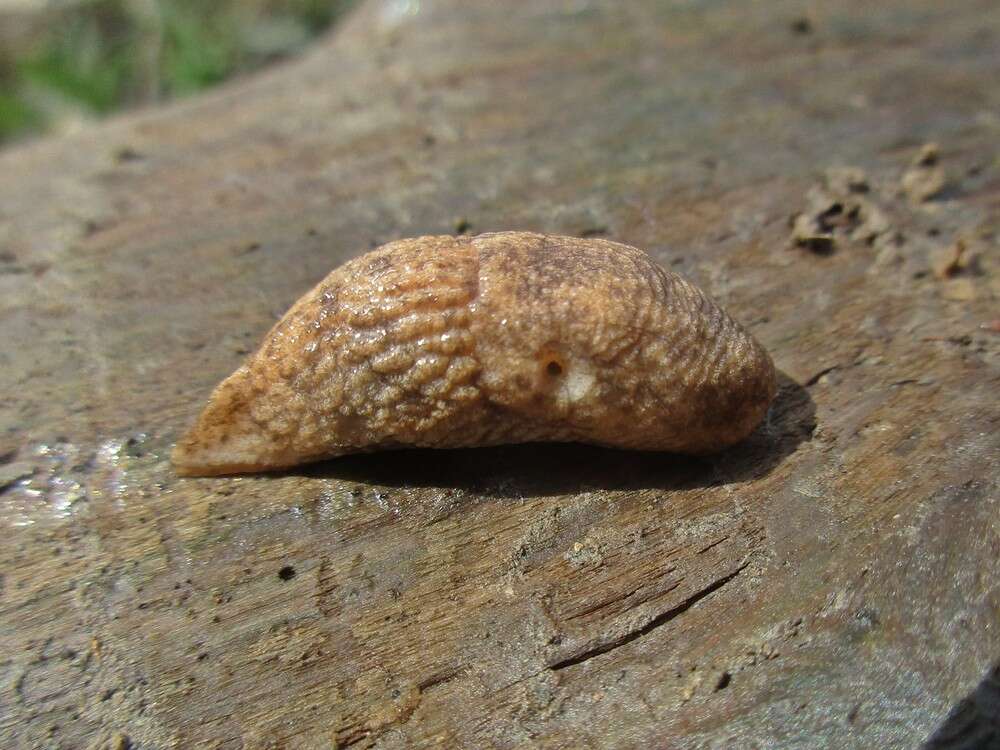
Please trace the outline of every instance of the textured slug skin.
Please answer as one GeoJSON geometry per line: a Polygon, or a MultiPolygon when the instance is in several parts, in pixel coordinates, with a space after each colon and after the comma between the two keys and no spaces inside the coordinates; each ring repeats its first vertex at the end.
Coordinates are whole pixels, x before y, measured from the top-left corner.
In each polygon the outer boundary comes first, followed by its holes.
{"type": "Polygon", "coordinates": [[[456,447],[537,441],[575,441],[614,447],[698,454],[720,450],[746,437],[763,418],[776,391],[773,363],[764,348],[697,287],[658,266],[641,250],[604,240],[508,232],[468,237],[431,236],[395,241],[344,264],[298,301],[270,331],[259,350],[216,388],[193,428],[177,445],[171,458],[180,475],[209,475],[271,470],[343,454],[399,446],[456,447]]]}

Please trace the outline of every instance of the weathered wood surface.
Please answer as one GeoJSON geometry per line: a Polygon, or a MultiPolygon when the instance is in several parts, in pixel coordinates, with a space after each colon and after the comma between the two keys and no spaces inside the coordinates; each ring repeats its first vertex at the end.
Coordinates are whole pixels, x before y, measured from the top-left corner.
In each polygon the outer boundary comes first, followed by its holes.
{"type": "MultiPolygon", "coordinates": [[[[0,676],[0,744],[6,747],[778,747],[918,747],[967,694],[989,705],[989,670],[1000,660],[997,230],[1000,196],[1000,7],[993,0],[812,3],[783,2],[596,2],[468,3],[457,0],[370,1],[310,57],[205,97],[0,155],[0,455],[0,676]],[[338,262],[393,237],[448,232],[466,221],[473,231],[519,229],[607,236],[643,247],[714,294],[766,344],[785,375],[770,424],[729,454],[699,461],[571,446],[383,454],[338,460],[281,476],[177,480],[165,456],[216,382],[235,368],[280,312],[338,262]],[[936,140],[948,182],[934,198],[916,204],[901,193],[901,177],[923,143],[936,140]],[[791,247],[790,216],[825,204],[837,244],[791,247]],[[867,172],[867,194],[818,196],[826,169],[847,164],[867,172]],[[961,269],[934,263],[959,235],[967,242],[961,269]]],[[[970,736],[967,706],[941,743],[970,736]]]]}

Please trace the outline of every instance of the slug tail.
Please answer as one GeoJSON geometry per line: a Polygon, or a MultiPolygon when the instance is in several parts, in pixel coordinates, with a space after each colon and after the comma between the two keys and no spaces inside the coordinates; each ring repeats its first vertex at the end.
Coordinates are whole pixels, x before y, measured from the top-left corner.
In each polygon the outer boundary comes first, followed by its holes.
{"type": "Polygon", "coordinates": [[[276,470],[300,462],[303,458],[283,455],[274,445],[268,434],[260,429],[251,417],[252,392],[247,386],[248,376],[246,368],[242,368],[215,389],[206,407],[193,426],[176,445],[171,455],[171,461],[180,476],[210,476],[276,470]]]}

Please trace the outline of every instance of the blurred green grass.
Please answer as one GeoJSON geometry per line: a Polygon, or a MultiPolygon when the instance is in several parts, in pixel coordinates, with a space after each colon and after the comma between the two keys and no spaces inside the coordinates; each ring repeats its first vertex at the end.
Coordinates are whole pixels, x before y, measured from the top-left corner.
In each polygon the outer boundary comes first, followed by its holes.
{"type": "Polygon", "coordinates": [[[9,34],[0,48],[0,143],[9,142],[130,107],[191,94],[238,74],[253,70],[296,53],[346,13],[356,0],[96,0],[82,0],[39,11],[40,17],[26,22],[23,35],[9,34]]]}

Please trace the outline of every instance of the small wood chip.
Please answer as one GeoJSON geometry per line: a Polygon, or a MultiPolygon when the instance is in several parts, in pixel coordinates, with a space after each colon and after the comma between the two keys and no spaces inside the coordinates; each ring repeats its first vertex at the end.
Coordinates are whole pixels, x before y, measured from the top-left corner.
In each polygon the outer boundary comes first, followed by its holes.
{"type": "Polygon", "coordinates": [[[938,164],[939,158],[939,152],[937,144],[929,143],[922,147],[901,179],[901,187],[906,194],[913,202],[918,203],[927,201],[939,194],[947,184],[947,177],[943,168],[938,164]]]}
{"type": "Polygon", "coordinates": [[[966,246],[962,239],[958,239],[943,251],[937,254],[932,265],[934,273],[938,278],[947,279],[954,277],[967,268],[968,260],[965,256],[966,246]]]}

